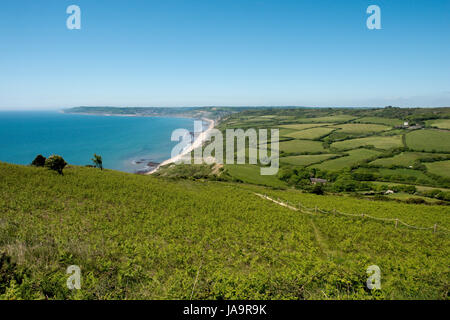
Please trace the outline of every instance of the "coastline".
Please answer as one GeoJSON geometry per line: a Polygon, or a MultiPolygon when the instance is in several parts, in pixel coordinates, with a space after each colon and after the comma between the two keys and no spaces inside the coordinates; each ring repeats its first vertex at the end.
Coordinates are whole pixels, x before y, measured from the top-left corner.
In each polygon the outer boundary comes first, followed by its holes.
{"type": "Polygon", "coordinates": [[[200,133],[200,134],[188,148],[181,153],[174,157],[172,157],[166,160],[161,163],[155,168],[144,174],[146,175],[150,175],[156,172],[160,169],[160,167],[173,163],[180,159],[187,154],[191,152],[198,147],[202,146],[206,138],[212,129],[214,129],[215,125],[215,120],[205,118],[201,119],[201,120],[209,122],[209,126],[208,126],[207,130],[204,131],[200,133]]]}

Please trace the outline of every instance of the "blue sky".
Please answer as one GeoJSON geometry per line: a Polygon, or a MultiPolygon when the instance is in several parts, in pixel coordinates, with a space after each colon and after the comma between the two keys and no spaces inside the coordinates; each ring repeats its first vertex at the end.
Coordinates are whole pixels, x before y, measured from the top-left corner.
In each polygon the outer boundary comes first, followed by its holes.
{"type": "Polygon", "coordinates": [[[0,109],[48,109],[84,105],[139,106],[268,105],[329,106],[450,106],[450,0],[350,0],[265,0],[190,0],[178,1],[70,0],[5,0],[0,3],[0,109]],[[66,8],[73,3],[81,7],[81,30],[67,30],[66,25],[66,8]],[[381,8],[382,30],[370,30],[366,28],[367,7],[373,3],[381,8]]]}

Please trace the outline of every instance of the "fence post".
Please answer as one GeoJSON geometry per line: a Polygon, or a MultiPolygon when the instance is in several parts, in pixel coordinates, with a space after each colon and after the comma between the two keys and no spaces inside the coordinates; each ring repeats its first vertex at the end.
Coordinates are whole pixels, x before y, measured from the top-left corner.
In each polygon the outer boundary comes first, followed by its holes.
{"type": "Polygon", "coordinates": [[[315,214],[317,214],[317,204],[315,207],[315,214]]]}
{"type": "Polygon", "coordinates": [[[395,228],[397,228],[398,224],[398,217],[395,221],[395,228]]]}
{"type": "Polygon", "coordinates": [[[432,233],[436,233],[437,231],[437,224],[435,224],[434,227],[434,232],[432,233]]]}

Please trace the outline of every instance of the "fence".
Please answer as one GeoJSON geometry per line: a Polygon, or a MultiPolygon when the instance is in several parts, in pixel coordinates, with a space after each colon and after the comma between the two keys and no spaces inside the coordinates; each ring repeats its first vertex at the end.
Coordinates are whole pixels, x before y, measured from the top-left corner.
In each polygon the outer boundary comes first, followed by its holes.
{"type": "Polygon", "coordinates": [[[434,233],[438,232],[449,233],[450,231],[444,227],[436,224],[430,227],[419,227],[405,223],[405,222],[397,218],[386,218],[374,217],[370,215],[366,214],[354,214],[344,213],[336,210],[330,211],[320,209],[316,206],[315,208],[309,208],[302,205],[299,201],[298,207],[291,204],[287,201],[285,202],[279,199],[276,200],[266,195],[256,193],[254,194],[260,197],[266,199],[295,211],[297,211],[308,214],[312,216],[316,216],[320,213],[325,214],[330,214],[341,215],[350,217],[365,218],[376,220],[384,222],[394,222],[396,229],[399,224],[404,226],[410,228],[418,230],[433,230],[433,234],[434,233]]]}

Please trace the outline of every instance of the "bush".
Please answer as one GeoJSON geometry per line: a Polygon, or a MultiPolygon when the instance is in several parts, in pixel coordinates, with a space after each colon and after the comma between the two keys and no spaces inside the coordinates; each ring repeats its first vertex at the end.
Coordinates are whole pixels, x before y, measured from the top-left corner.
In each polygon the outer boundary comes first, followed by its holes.
{"type": "Polygon", "coordinates": [[[312,189],[311,193],[318,195],[323,195],[324,193],[323,187],[321,183],[317,183],[317,185],[316,183],[312,189]]]}
{"type": "Polygon", "coordinates": [[[64,159],[60,156],[56,155],[53,155],[51,156],[45,160],[45,167],[58,172],[58,173],[62,175],[63,174],[63,170],[64,168],[67,164],[64,159]]]}
{"type": "Polygon", "coordinates": [[[43,167],[45,164],[46,158],[40,154],[38,155],[37,155],[35,159],[32,161],[31,165],[34,166],[39,167],[43,167]]]}

